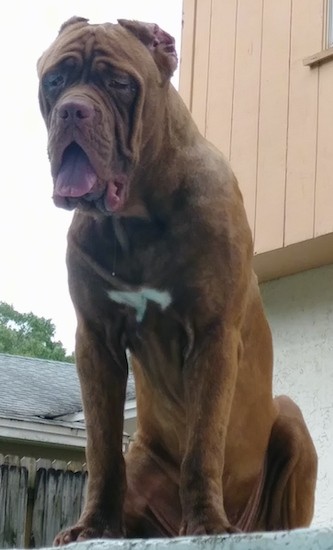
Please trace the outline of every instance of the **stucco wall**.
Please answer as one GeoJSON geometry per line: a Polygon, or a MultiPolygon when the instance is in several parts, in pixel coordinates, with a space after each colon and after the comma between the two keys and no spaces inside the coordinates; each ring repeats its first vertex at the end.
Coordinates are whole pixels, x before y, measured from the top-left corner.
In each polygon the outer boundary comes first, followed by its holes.
{"type": "Polygon", "coordinates": [[[136,539],[132,540],[120,539],[104,539],[75,543],[70,546],[71,550],[223,550],[277,550],[281,549],[291,550],[332,550],[333,546],[333,528],[322,528],[320,529],[300,529],[292,531],[282,531],[275,533],[259,533],[243,535],[241,534],[213,536],[184,537],[151,539],[136,539]]]}
{"type": "Polygon", "coordinates": [[[319,458],[319,470],[317,487],[315,515],[313,525],[333,525],[333,265],[318,269],[314,269],[306,272],[260,285],[263,299],[273,334],[275,359],[274,394],[285,393],[294,399],[302,410],[315,444],[319,458]]]}

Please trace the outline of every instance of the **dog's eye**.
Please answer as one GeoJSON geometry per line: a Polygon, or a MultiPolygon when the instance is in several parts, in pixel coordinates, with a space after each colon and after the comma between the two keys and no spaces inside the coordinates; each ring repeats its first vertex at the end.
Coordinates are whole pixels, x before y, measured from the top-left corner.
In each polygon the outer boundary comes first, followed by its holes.
{"type": "Polygon", "coordinates": [[[115,79],[113,78],[109,78],[106,83],[108,88],[113,89],[124,90],[128,90],[130,87],[130,82],[126,80],[115,79]]]}
{"type": "Polygon", "coordinates": [[[121,74],[110,74],[105,76],[104,77],[104,82],[106,87],[108,91],[112,92],[116,91],[125,93],[130,95],[135,94],[137,88],[135,83],[133,79],[129,75],[121,74]]]}
{"type": "Polygon", "coordinates": [[[50,92],[56,91],[63,87],[65,83],[65,79],[63,75],[61,74],[49,74],[45,79],[44,83],[47,88],[50,92]]]}

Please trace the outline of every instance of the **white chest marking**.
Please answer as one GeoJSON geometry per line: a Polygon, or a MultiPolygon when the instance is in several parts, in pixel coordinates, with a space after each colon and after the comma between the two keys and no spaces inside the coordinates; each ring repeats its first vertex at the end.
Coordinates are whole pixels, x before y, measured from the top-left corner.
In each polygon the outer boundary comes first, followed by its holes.
{"type": "Polygon", "coordinates": [[[122,291],[114,290],[108,291],[108,297],[117,303],[129,306],[136,310],[136,318],[137,322],[141,322],[143,319],[147,308],[148,300],[152,301],[159,305],[163,312],[172,302],[170,293],[167,291],[161,291],[151,288],[143,288],[137,291],[122,291]]]}

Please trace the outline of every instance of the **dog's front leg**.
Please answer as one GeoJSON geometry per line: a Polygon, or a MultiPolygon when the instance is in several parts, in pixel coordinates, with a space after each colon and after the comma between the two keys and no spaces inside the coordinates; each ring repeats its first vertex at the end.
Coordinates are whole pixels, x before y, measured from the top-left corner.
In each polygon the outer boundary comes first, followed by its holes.
{"type": "Polygon", "coordinates": [[[180,493],[183,514],[180,535],[194,535],[215,534],[235,531],[228,521],[224,508],[222,479],[226,438],[231,407],[237,375],[239,346],[239,331],[235,328],[219,326],[201,336],[196,335],[196,343],[185,365],[184,372],[184,381],[186,401],[187,425],[187,436],[185,453],[181,468],[180,493]]]}
{"type": "Polygon", "coordinates": [[[81,321],[78,327],[76,345],[76,359],[82,394],[87,433],[87,446],[86,451],[88,470],[88,486],[85,507],[78,523],[74,526],[59,533],[54,541],[56,545],[66,544],[73,541],[102,537],[124,537],[123,514],[123,503],[126,487],[125,468],[122,450],[123,416],[127,376],[127,362],[125,352],[117,348],[115,343],[110,343],[110,347],[106,346],[103,338],[89,328],[81,321]]]}

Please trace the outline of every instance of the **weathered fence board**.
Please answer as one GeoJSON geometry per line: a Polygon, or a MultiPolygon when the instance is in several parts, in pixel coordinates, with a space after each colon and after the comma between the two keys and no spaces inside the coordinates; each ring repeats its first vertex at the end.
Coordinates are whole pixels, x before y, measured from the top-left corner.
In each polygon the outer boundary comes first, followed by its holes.
{"type": "Polygon", "coordinates": [[[72,471],[73,467],[72,463],[67,464],[59,461],[42,461],[38,460],[36,467],[35,492],[31,534],[32,536],[32,546],[36,547],[47,546],[51,546],[55,535],[62,529],[76,522],[80,515],[83,504],[83,493],[87,475],[83,468],[82,464],[76,464],[76,470],[80,467],[80,471],[72,471]]]}
{"type": "MultiPolygon", "coordinates": [[[[46,459],[20,458],[12,456],[4,456],[0,454],[0,548],[35,548],[51,546],[55,536],[60,530],[75,523],[79,517],[84,504],[85,491],[87,476],[86,465],[79,462],[50,461],[46,459]]],[[[124,434],[123,443],[123,452],[127,451],[129,443],[129,437],[124,434]]]]}
{"type": "Polygon", "coordinates": [[[77,521],[82,509],[84,501],[84,494],[87,476],[85,465],[77,462],[66,463],[61,461],[40,460],[12,457],[5,457],[0,454],[0,548],[6,548],[43,547],[52,545],[53,539],[59,530],[77,521]],[[29,491],[32,498],[28,499],[29,491]]]}
{"type": "Polygon", "coordinates": [[[0,454],[0,544],[1,548],[23,547],[25,543],[25,534],[28,491],[28,469],[20,464],[20,460],[16,457],[4,457],[0,454]]]}

